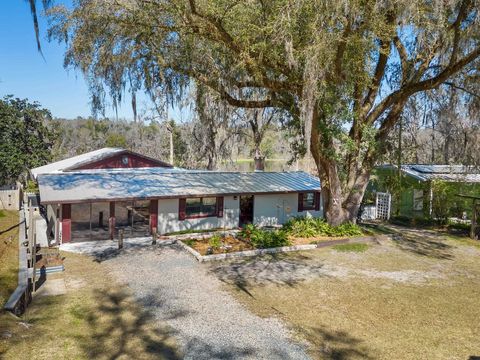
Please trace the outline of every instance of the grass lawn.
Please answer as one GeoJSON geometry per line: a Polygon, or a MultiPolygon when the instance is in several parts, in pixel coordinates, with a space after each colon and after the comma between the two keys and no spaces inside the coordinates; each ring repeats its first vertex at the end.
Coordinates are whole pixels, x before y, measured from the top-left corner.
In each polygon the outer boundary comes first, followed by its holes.
{"type": "Polygon", "coordinates": [[[19,223],[19,215],[17,211],[10,211],[0,210],[0,291],[0,309],[4,305],[17,286],[18,274],[18,227],[13,227],[19,223]],[[10,229],[9,232],[5,230],[10,229]]]}
{"type": "Polygon", "coordinates": [[[277,255],[236,261],[221,265],[211,265],[213,270],[226,284],[227,289],[252,311],[264,317],[278,316],[291,326],[295,335],[310,342],[311,357],[325,359],[346,359],[369,358],[394,359],[467,359],[471,356],[480,356],[480,249],[467,240],[442,238],[438,235],[418,236],[405,234],[405,238],[391,240],[359,249],[351,244],[335,248],[326,248],[302,253],[277,255]]]}
{"type": "Polygon", "coordinates": [[[101,263],[94,262],[91,258],[83,255],[68,253],[62,253],[65,258],[66,273],[59,275],[50,275],[49,280],[56,277],[65,282],[67,292],[63,295],[36,297],[22,320],[30,324],[28,328],[19,323],[19,320],[6,313],[0,314],[0,335],[7,331],[13,335],[7,339],[0,337],[0,359],[118,359],[166,359],[178,358],[176,345],[168,329],[159,325],[148,312],[144,311],[134,300],[128,290],[114,282],[101,263]]]}

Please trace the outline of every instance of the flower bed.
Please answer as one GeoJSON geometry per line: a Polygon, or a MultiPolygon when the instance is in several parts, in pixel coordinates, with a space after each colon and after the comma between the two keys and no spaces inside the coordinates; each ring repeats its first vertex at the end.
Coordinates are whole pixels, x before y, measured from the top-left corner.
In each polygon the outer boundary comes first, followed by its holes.
{"type": "Polygon", "coordinates": [[[243,252],[246,256],[269,252],[303,250],[311,249],[350,241],[349,238],[361,238],[365,234],[357,225],[347,224],[337,227],[332,227],[321,219],[303,218],[293,218],[280,229],[261,229],[254,225],[247,225],[237,233],[211,233],[211,234],[180,239],[184,247],[201,261],[209,257],[216,258],[225,258],[230,257],[235,253],[243,252]]]}
{"type": "Polygon", "coordinates": [[[221,236],[220,234],[215,234],[208,239],[202,238],[191,238],[183,240],[182,242],[193,249],[201,255],[221,254],[225,253],[242,251],[254,249],[251,244],[238,237],[229,234],[225,236],[221,236]]]}

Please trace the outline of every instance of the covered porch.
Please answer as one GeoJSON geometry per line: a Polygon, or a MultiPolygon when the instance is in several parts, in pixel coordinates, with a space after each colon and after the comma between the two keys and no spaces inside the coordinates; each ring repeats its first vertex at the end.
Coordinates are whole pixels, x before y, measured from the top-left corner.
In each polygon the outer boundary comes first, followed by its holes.
{"type": "Polygon", "coordinates": [[[138,199],[136,200],[101,202],[85,202],[66,204],[61,204],[61,209],[58,220],[59,226],[59,230],[56,235],[56,238],[59,243],[94,240],[112,240],[118,236],[121,231],[125,238],[129,238],[149,236],[157,228],[158,210],[158,200],[154,199],[138,199]]]}

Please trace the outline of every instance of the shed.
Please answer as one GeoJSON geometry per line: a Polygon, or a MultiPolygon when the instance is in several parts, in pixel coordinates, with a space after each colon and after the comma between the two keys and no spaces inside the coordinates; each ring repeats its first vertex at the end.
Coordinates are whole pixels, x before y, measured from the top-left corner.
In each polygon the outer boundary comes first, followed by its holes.
{"type": "Polygon", "coordinates": [[[393,193],[392,202],[393,213],[411,217],[460,217],[471,216],[471,203],[454,195],[459,193],[476,195],[480,194],[480,169],[474,166],[454,165],[439,165],[407,164],[400,167],[401,178],[398,177],[398,165],[381,165],[376,168],[369,184],[368,192],[380,191],[393,193]]]}

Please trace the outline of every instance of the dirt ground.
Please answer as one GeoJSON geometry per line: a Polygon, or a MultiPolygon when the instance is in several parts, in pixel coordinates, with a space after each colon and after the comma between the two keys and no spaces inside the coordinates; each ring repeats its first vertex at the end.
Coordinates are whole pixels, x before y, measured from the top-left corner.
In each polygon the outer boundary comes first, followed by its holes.
{"type": "Polygon", "coordinates": [[[211,271],[225,283],[226,288],[252,311],[265,317],[275,315],[286,321],[296,332],[297,336],[310,341],[312,358],[333,359],[381,358],[386,359],[467,359],[471,356],[480,356],[480,245],[468,239],[446,238],[434,232],[396,228],[403,236],[396,235],[393,240],[384,240],[380,244],[370,245],[366,252],[340,252],[328,248],[293,254],[286,254],[211,264],[211,271]]]}
{"type": "Polygon", "coordinates": [[[66,272],[61,275],[48,275],[47,283],[65,282],[66,294],[53,296],[35,296],[32,304],[24,315],[19,319],[7,313],[0,313],[0,359],[6,359],[139,359],[179,359],[176,343],[173,339],[168,328],[158,323],[149,312],[136,303],[129,290],[114,281],[103,266],[92,258],[84,255],[63,252],[66,272]]]}

